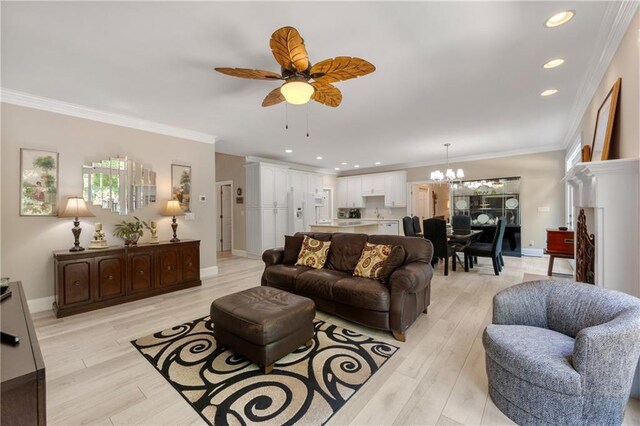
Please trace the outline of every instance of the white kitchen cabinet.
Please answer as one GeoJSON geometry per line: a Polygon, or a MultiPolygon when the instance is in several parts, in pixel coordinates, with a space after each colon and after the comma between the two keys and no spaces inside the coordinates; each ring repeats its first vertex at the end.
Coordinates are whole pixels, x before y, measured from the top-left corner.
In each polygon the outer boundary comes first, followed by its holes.
{"type": "Polygon", "coordinates": [[[288,190],[290,191],[303,193],[308,191],[308,183],[309,179],[307,173],[299,171],[289,170],[289,183],[288,190]]]}
{"type": "Polygon", "coordinates": [[[360,176],[355,176],[351,177],[337,178],[338,186],[338,194],[337,198],[338,202],[338,208],[360,208],[364,207],[364,200],[362,196],[362,180],[360,176]]]}
{"type": "Polygon", "coordinates": [[[368,175],[361,175],[362,183],[362,196],[381,196],[385,195],[385,174],[372,174],[368,175]]]}
{"type": "Polygon", "coordinates": [[[355,208],[359,208],[364,207],[364,199],[362,196],[362,176],[353,176],[348,178],[348,207],[355,208]]]}
{"type": "Polygon", "coordinates": [[[247,255],[259,259],[266,249],[284,246],[284,237],[287,231],[287,194],[291,183],[290,176],[286,167],[262,163],[246,165],[246,175],[247,201],[251,200],[251,205],[247,204],[246,216],[247,242],[247,255]]]}
{"type": "Polygon", "coordinates": [[[337,208],[344,208],[348,207],[348,178],[337,178],[337,208]]]}
{"type": "Polygon", "coordinates": [[[323,175],[313,173],[308,175],[308,192],[314,194],[322,194],[324,188],[323,181],[323,175]]]}
{"type": "Polygon", "coordinates": [[[385,188],[384,192],[385,202],[385,207],[395,208],[398,207],[406,207],[406,172],[401,171],[399,172],[392,172],[385,174],[384,178],[385,180],[385,188]]]}
{"type": "Polygon", "coordinates": [[[377,235],[399,235],[399,221],[382,221],[378,223],[378,230],[377,235]]]}

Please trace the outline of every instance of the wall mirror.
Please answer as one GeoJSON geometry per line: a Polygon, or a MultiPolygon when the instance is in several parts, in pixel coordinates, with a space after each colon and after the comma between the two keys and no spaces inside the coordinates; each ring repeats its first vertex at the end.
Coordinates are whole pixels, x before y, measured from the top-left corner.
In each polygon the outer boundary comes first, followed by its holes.
{"type": "Polygon", "coordinates": [[[121,156],[117,156],[83,166],[83,198],[91,204],[121,215],[126,215],[151,203],[156,203],[156,173],[141,163],[121,156]]]}

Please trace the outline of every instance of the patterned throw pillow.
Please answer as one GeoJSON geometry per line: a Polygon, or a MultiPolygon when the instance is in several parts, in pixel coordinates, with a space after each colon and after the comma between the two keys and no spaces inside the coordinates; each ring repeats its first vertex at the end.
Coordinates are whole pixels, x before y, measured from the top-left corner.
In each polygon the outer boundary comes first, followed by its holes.
{"type": "Polygon", "coordinates": [[[331,243],[330,241],[323,242],[304,235],[304,239],[302,245],[296,264],[300,266],[307,266],[316,269],[322,269],[327,259],[329,250],[331,243]]]}
{"type": "Polygon", "coordinates": [[[376,245],[367,242],[364,248],[354,271],[353,276],[358,276],[368,278],[380,279],[382,277],[383,267],[387,258],[390,254],[392,249],[392,245],[376,245]]]}

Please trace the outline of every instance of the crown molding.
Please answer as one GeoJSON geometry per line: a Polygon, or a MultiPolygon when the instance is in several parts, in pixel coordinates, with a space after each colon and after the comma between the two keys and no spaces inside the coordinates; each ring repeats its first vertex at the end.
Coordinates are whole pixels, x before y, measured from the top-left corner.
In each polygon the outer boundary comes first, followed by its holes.
{"type": "Polygon", "coordinates": [[[599,86],[637,10],[639,5],[638,0],[622,0],[614,2],[609,2],[598,33],[598,37],[593,50],[595,52],[586,68],[588,71],[581,82],[572,107],[568,129],[563,141],[564,149],[568,148],[576,139],[581,121],[599,86]]]}
{"type": "Polygon", "coordinates": [[[335,171],[323,168],[314,167],[296,163],[283,161],[264,157],[256,156],[245,156],[245,163],[267,163],[285,166],[293,170],[312,172],[329,175],[338,175],[335,171]]]}
{"type": "Polygon", "coordinates": [[[204,143],[215,144],[216,136],[191,130],[167,125],[138,118],[109,112],[66,102],[34,95],[9,89],[0,88],[0,101],[4,103],[41,110],[66,115],[135,129],[204,143]]]}
{"type": "MultiPolygon", "coordinates": [[[[456,163],[484,160],[525,155],[565,150],[565,147],[561,144],[553,144],[507,151],[503,151],[499,153],[489,153],[474,155],[454,157],[449,157],[449,163],[457,167],[456,163]]],[[[382,166],[378,167],[360,168],[341,172],[337,176],[346,176],[382,172],[395,171],[401,169],[405,169],[435,166],[442,166],[446,164],[446,159],[435,159],[430,161],[419,162],[401,163],[382,166]]]]}

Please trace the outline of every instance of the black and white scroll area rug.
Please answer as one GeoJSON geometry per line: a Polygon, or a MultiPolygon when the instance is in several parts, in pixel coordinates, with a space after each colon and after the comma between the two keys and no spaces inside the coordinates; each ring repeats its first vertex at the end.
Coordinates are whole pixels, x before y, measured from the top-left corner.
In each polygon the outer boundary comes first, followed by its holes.
{"type": "Polygon", "coordinates": [[[131,342],[143,355],[210,425],[236,425],[262,423],[278,425],[293,424],[318,425],[324,423],[345,404],[386,361],[397,351],[397,347],[319,320],[314,321],[315,334],[311,348],[303,346],[277,362],[272,373],[264,376],[257,365],[227,350],[217,347],[209,317],[205,317],[135,340],[131,342]]]}

